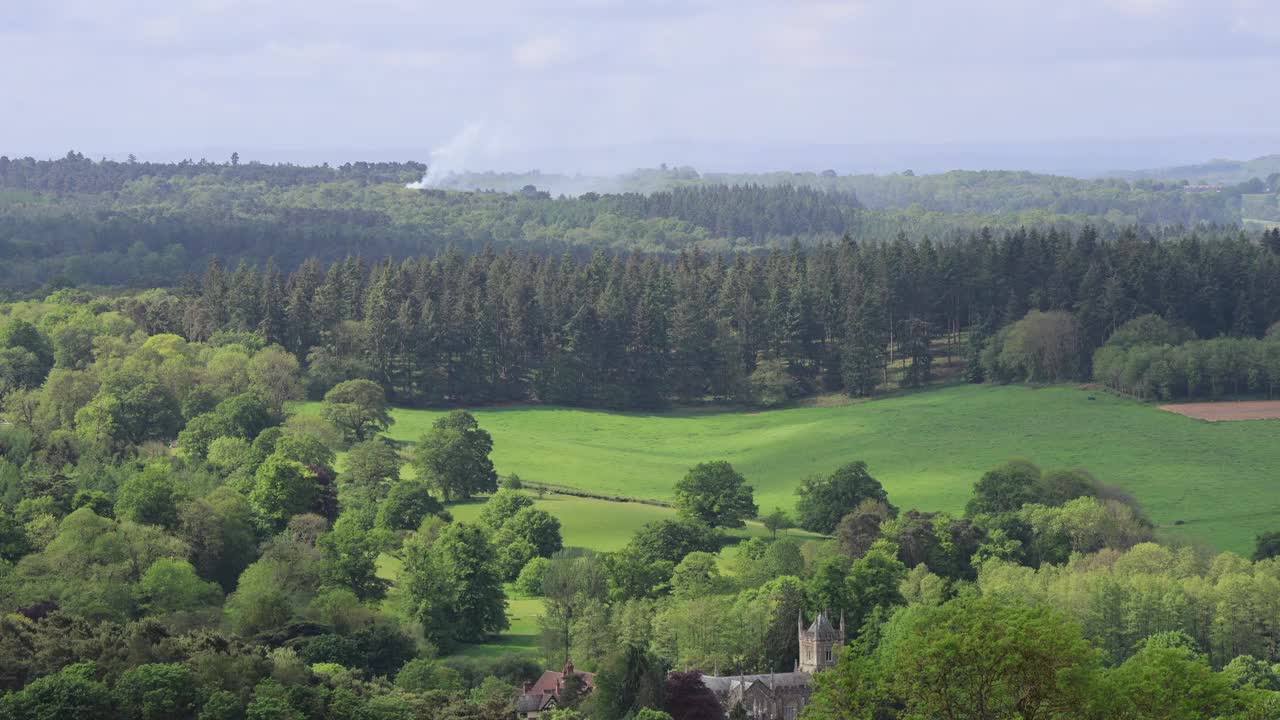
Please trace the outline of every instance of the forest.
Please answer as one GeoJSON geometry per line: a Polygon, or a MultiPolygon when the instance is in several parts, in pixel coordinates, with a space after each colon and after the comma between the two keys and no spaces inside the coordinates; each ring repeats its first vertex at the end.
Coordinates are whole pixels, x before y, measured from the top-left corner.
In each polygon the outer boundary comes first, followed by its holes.
{"type": "Polygon", "coordinates": [[[94,161],[72,152],[57,160],[0,157],[0,289],[30,291],[46,283],[138,287],[171,286],[186,273],[199,273],[214,256],[233,268],[242,259],[260,267],[271,257],[287,272],[313,256],[327,263],[355,254],[373,260],[439,255],[450,248],[471,254],[489,247],[586,256],[597,250],[618,253],[639,252],[669,259],[680,251],[698,249],[710,254],[786,249],[795,241],[808,248],[847,236],[860,244],[890,242],[903,233],[913,242],[951,243],[988,227],[994,234],[1029,229],[1075,235],[1089,229],[1108,240],[1130,231],[1158,240],[1199,230],[1218,234],[1240,228],[1243,198],[1253,207],[1261,202],[1261,178],[1217,192],[1188,192],[1181,183],[1152,180],[1082,179],[1014,172],[954,172],[936,175],[839,176],[834,173],[706,174],[683,168],[638,171],[590,191],[594,181],[538,175],[455,177],[462,187],[497,188],[500,192],[407,188],[426,171],[420,163],[350,163],[338,167],[275,165],[241,161],[165,163],[94,161]]]}
{"type": "MultiPolygon", "coordinates": [[[[392,421],[384,387],[361,377],[326,388],[318,415],[289,413],[310,380],[296,356],[257,333],[222,330],[203,341],[142,329],[115,300],[64,290],[41,303],[12,305],[0,338],[34,357],[25,386],[6,391],[0,438],[0,601],[9,611],[0,624],[0,710],[15,718],[509,718],[512,692],[567,656],[598,673],[594,692],[565,700],[557,718],[706,718],[706,689],[679,668],[734,672],[787,671],[796,656],[795,614],[825,611],[843,616],[857,632],[834,669],[821,674],[807,717],[933,717],[981,692],[991,717],[1023,716],[1027,693],[1036,697],[1036,718],[1273,717],[1280,699],[1280,654],[1273,640],[1280,624],[1280,533],[1260,537],[1253,560],[1188,545],[1160,545],[1138,501],[1078,469],[1044,469],[1017,459],[977,477],[963,514],[899,508],[865,463],[853,462],[800,483],[794,513],[757,507],[750,483],[727,462],[709,459],[675,480],[675,514],[645,526],[613,553],[565,547],[557,518],[533,505],[537,494],[512,475],[497,476],[488,454],[500,442],[461,409],[443,416],[408,448],[379,437],[392,421]],[[543,662],[523,654],[472,660],[455,652],[505,630],[510,596],[544,597],[539,623],[543,662]],[[476,520],[453,520],[454,502],[484,499],[476,520]],[[743,541],[726,533],[750,520],[773,533],[743,541]],[[403,567],[394,577],[379,571],[386,556],[403,567]],[[964,669],[960,676],[936,675],[947,665],[964,669]],[[1152,685],[1186,691],[1152,695],[1152,685]]],[[[1115,342],[1169,329],[1152,319],[1128,323],[1115,342]]]]}
{"type": "MultiPolygon", "coordinates": [[[[304,367],[310,397],[317,398],[340,380],[374,379],[397,405],[473,404],[518,401],[615,408],[659,408],[675,403],[726,401],[768,406],[825,392],[867,396],[898,386],[922,386],[935,379],[935,357],[964,358],[970,380],[1051,382],[1095,377],[1117,389],[1145,397],[1215,397],[1270,393],[1280,374],[1263,337],[1280,317],[1280,231],[1193,233],[1162,240],[1129,232],[1109,242],[1087,227],[1076,236],[1050,231],[977,232],[953,243],[913,242],[902,236],[886,243],[858,243],[850,239],[762,254],[712,255],[693,250],[668,259],[638,254],[545,255],[534,251],[445,251],[440,256],[370,262],[352,256],[327,266],[312,258],[287,274],[271,260],[261,269],[244,262],[229,270],[216,260],[178,286],[117,296],[112,307],[141,330],[199,342],[248,332],[293,354],[304,367]],[[1141,368],[1118,354],[1117,341],[1093,363],[1094,353],[1111,337],[1126,338],[1124,352],[1174,352],[1152,348],[1189,342],[1205,351],[1192,366],[1149,359],[1141,368]],[[1115,332],[1134,319],[1133,337],[1115,332]],[[1143,379],[1152,367],[1168,379],[1143,379]],[[1152,315],[1170,327],[1154,327],[1146,317],[1152,315]]],[[[20,381],[29,358],[15,345],[5,351],[0,377],[15,386],[37,386],[38,374],[20,381]]],[[[83,309],[70,324],[93,323],[83,309]]],[[[58,330],[67,335],[92,333],[92,328],[58,330]]],[[[76,303],[83,291],[58,291],[76,303]]]]}
{"type": "MultiPolygon", "coordinates": [[[[1042,384],[1093,381],[1141,399],[1269,395],[1280,380],[1280,230],[1254,231],[1188,209],[1198,196],[1154,189],[1153,222],[1107,221],[1128,205],[1062,206],[1072,220],[1022,225],[979,201],[941,210],[947,230],[937,236],[873,210],[863,190],[754,183],[677,187],[655,192],[559,198],[532,187],[512,193],[407,190],[424,168],[409,163],[326,167],[95,162],[72,155],[57,162],[0,161],[0,281],[9,293],[0,320],[0,719],[483,720],[514,717],[514,695],[566,658],[596,674],[592,690],[568,686],[548,720],[721,720],[726,714],[696,673],[787,673],[798,658],[797,615],[843,617],[851,632],[834,668],[819,673],[804,718],[1277,718],[1280,706],[1280,532],[1259,535],[1251,558],[1162,538],[1140,501],[1082,468],[1045,468],[1016,457],[975,477],[963,512],[897,506],[872,467],[856,459],[796,481],[794,508],[764,508],[731,459],[708,457],[671,480],[672,504],[613,551],[568,544],[559,519],[536,502],[549,490],[494,469],[492,450],[503,442],[464,408],[511,402],[655,412],[672,407],[774,408],[810,398],[864,397],[945,382],[1042,384]],[[469,653],[510,629],[513,600],[540,598],[537,655],[469,653]],[[387,439],[393,405],[447,408],[411,443],[387,439]]],[[[1116,180],[1116,192],[1137,203],[1137,189],[1116,180]]]]}

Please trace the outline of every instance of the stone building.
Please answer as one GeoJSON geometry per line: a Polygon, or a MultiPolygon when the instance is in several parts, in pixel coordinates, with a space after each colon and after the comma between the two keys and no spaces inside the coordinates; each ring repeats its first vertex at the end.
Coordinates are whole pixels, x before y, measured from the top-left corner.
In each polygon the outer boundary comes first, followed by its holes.
{"type": "Polygon", "coordinates": [[[820,613],[806,630],[802,614],[798,619],[799,655],[794,672],[717,677],[704,675],[701,680],[715,694],[727,713],[738,705],[742,706],[750,720],[794,720],[809,701],[813,673],[835,666],[835,651],[847,640],[843,615],[838,628],[832,625],[825,614],[820,613]]]}

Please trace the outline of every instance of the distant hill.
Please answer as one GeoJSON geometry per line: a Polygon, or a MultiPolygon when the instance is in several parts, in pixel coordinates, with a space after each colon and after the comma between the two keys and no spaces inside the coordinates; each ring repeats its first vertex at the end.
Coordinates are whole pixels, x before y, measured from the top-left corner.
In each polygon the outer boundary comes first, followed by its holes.
{"type": "Polygon", "coordinates": [[[1122,171],[1112,172],[1108,176],[1134,180],[1145,180],[1186,181],[1193,184],[1205,184],[1228,185],[1237,184],[1256,178],[1266,181],[1270,175],[1280,173],[1280,154],[1273,154],[1245,161],[1225,159],[1214,159],[1204,163],[1153,169],[1122,171]]]}

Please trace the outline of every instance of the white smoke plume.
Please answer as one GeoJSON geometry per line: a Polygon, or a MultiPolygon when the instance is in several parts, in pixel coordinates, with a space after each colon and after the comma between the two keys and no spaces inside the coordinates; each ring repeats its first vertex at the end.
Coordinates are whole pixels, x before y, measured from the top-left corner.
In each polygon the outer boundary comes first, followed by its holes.
{"type": "Polygon", "coordinates": [[[464,170],[469,158],[473,157],[480,149],[485,139],[485,127],[483,123],[473,122],[466,125],[445,144],[431,151],[427,171],[420,181],[407,184],[408,189],[423,189],[437,186],[451,174],[464,170]]]}

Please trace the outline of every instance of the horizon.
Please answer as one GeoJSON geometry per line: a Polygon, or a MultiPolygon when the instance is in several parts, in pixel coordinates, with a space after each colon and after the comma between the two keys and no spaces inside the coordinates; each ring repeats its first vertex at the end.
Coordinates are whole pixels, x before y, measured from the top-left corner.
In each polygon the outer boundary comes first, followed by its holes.
{"type": "MultiPolygon", "coordinates": [[[[602,160],[597,148],[594,161],[575,164],[562,159],[575,156],[561,147],[515,154],[495,163],[479,162],[467,167],[448,162],[441,176],[490,173],[519,175],[530,174],[608,178],[660,167],[690,167],[705,175],[725,174],[816,173],[831,169],[841,175],[894,175],[908,170],[918,174],[940,174],[953,171],[1010,171],[1076,177],[1085,179],[1170,170],[1216,162],[1245,162],[1280,155],[1280,137],[1259,136],[1226,138],[1148,138],[1124,140],[1069,140],[1033,143],[915,144],[877,145],[853,144],[831,145],[793,144],[758,145],[749,157],[742,154],[753,146],[704,143],[639,144],[619,147],[602,160]]],[[[424,148],[262,148],[219,145],[142,151],[87,149],[77,147],[40,152],[0,149],[0,156],[54,161],[74,151],[91,160],[124,161],[130,157],[143,162],[172,163],[186,160],[226,163],[234,152],[243,163],[286,164],[314,166],[363,162],[420,162],[432,167],[433,150],[424,148]]]]}
{"type": "Polygon", "coordinates": [[[1178,0],[1090,0],[1070,5],[984,0],[958,7],[925,3],[845,2],[622,2],[618,0],[553,0],[449,6],[382,0],[365,4],[203,0],[177,8],[151,0],[127,0],[110,8],[69,0],[0,8],[0,57],[25,70],[6,79],[13,110],[0,118],[0,153],[57,157],[73,147],[91,157],[135,155],[176,160],[222,149],[250,157],[298,162],[396,156],[455,169],[603,173],[665,163],[726,171],[833,168],[842,173],[953,169],[1022,169],[1075,175],[1171,166],[1221,157],[1243,159],[1280,151],[1274,124],[1280,101],[1253,86],[1280,69],[1280,8],[1251,0],[1214,4],[1178,0]]]}

